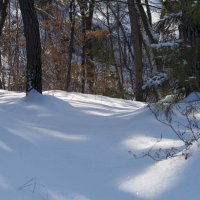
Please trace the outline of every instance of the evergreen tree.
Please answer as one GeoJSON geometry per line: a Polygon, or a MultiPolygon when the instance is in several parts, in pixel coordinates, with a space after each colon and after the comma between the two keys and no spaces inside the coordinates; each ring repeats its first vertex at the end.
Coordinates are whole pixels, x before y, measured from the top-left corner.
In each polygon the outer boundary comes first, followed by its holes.
{"type": "Polygon", "coordinates": [[[162,36],[161,41],[166,43],[162,47],[156,50],[158,56],[160,56],[162,61],[163,67],[170,68],[170,76],[174,82],[173,87],[178,88],[184,89],[186,95],[193,91],[200,91],[200,54],[199,56],[200,48],[200,20],[199,22],[200,14],[199,15],[200,1],[183,0],[175,1],[170,1],[166,0],[162,2],[162,8],[161,19],[158,23],[158,30],[162,36]]]}

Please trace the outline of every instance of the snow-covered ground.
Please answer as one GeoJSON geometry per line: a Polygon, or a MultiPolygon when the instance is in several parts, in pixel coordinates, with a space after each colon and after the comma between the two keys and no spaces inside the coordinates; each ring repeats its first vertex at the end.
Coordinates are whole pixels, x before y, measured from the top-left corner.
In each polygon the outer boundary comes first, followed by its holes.
{"type": "Polygon", "coordinates": [[[149,158],[135,159],[130,151],[137,154],[149,150],[154,144],[154,148],[168,148],[172,145],[179,147],[183,145],[171,131],[169,127],[157,121],[144,103],[114,99],[106,97],[57,91],[46,92],[42,95],[32,91],[27,97],[22,93],[11,92],[0,90],[0,199],[5,200],[132,200],[147,199],[170,200],[199,200],[200,172],[200,153],[196,150],[189,159],[185,160],[183,156],[157,162],[149,158]],[[157,142],[162,135],[162,142],[157,142]]]}

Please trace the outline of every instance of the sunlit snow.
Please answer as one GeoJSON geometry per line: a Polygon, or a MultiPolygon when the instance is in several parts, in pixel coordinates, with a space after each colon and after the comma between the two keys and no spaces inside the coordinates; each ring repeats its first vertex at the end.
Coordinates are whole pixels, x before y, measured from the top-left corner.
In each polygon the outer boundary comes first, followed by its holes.
{"type": "Polygon", "coordinates": [[[182,141],[178,140],[162,138],[157,138],[145,136],[140,135],[142,136],[136,136],[125,140],[121,143],[128,149],[133,150],[146,150],[151,148],[154,147],[154,149],[162,148],[164,149],[174,147],[180,147],[184,145],[184,143],[182,141]]]}
{"type": "Polygon", "coordinates": [[[129,192],[145,199],[155,199],[168,190],[170,190],[176,184],[180,183],[181,177],[184,167],[186,163],[184,159],[184,158],[180,159],[172,159],[174,160],[169,159],[167,160],[161,161],[148,168],[143,172],[140,174],[136,176],[123,181],[120,185],[120,189],[129,192]]]}
{"type": "Polygon", "coordinates": [[[189,159],[185,160],[183,156],[156,162],[149,158],[136,159],[128,152],[140,153],[154,146],[154,149],[175,147],[179,148],[183,145],[169,127],[157,121],[145,103],[116,99],[95,95],[68,93],[60,91],[48,91],[41,95],[34,91],[27,96],[23,93],[9,92],[0,89],[0,199],[5,200],[117,200],[139,200],[146,199],[169,200],[199,200],[200,173],[199,166],[200,161],[198,147],[189,159]]]}

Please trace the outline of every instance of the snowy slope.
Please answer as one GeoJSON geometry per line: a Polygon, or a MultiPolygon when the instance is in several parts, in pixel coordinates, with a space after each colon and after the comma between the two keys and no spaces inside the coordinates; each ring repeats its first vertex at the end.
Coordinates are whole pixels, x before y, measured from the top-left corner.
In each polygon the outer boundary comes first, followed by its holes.
{"type": "Polygon", "coordinates": [[[156,144],[155,148],[167,148],[172,144],[177,147],[183,145],[176,137],[169,128],[156,120],[145,104],[132,101],[127,101],[100,96],[54,91],[45,92],[42,96],[34,91],[27,97],[22,93],[11,92],[0,90],[0,199],[5,200],[118,200],[156,199],[161,200],[199,200],[200,171],[199,169],[200,159],[198,150],[188,161],[180,157],[159,162],[154,161],[148,158],[136,159],[129,152],[139,153],[148,150],[152,145],[156,144]],[[161,142],[155,143],[162,133],[163,138],[161,142]]]}

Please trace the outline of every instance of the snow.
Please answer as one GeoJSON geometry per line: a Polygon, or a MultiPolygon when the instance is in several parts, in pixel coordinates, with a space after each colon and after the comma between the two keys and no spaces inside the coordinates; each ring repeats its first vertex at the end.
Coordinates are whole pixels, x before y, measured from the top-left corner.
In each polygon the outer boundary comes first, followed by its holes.
{"type": "Polygon", "coordinates": [[[4,143],[5,142],[0,141],[0,149],[2,149],[6,151],[14,151],[8,146],[4,143]]]}
{"type": "Polygon", "coordinates": [[[147,150],[154,146],[154,150],[156,147],[156,149],[163,148],[163,149],[173,147],[180,147],[184,145],[182,141],[173,139],[161,139],[159,138],[157,139],[153,137],[141,136],[137,136],[128,139],[124,141],[123,142],[124,146],[131,150],[147,150]]]}
{"type": "Polygon", "coordinates": [[[177,42],[181,42],[180,41],[176,42],[178,41],[170,41],[172,42],[161,42],[157,44],[152,44],[151,47],[154,48],[158,49],[164,47],[169,47],[173,48],[179,45],[179,43],[177,42]]]}
{"type": "MultiPolygon", "coordinates": [[[[34,91],[30,92],[28,96],[23,93],[11,92],[0,90],[0,158],[1,162],[0,169],[0,199],[7,200],[119,200],[140,200],[144,199],[173,200],[199,200],[200,173],[199,169],[200,159],[197,144],[192,150],[192,156],[186,160],[181,156],[157,162],[149,158],[135,159],[129,152],[140,153],[149,150],[153,145],[154,149],[175,147],[179,148],[183,145],[169,127],[157,121],[145,103],[123,100],[94,95],[74,93],[68,93],[61,91],[47,91],[42,95],[34,91]]],[[[194,100],[194,94],[187,98],[194,100]]]]}
{"type": "Polygon", "coordinates": [[[168,79],[168,75],[165,73],[161,72],[157,72],[153,74],[152,77],[148,78],[144,84],[142,88],[144,90],[149,89],[153,87],[158,87],[163,85],[165,81],[166,82],[168,79]]]}
{"type": "Polygon", "coordinates": [[[139,197],[141,197],[145,199],[154,199],[161,194],[167,190],[168,190],[174,186],[179,181],[180,177],[178,174],[181,175],[181,173],[184,167],[185,162],[183,158],[177,160],[173,159],[173,160],[168,159],[168,160],[161,161],[150,167],[137,176],[132,177],[127,180],[124,181],[120,186],[122,190],[135,194],[139,197]],[[153,176],[153,181],[152,179],[153,176]]]}
{"type": "Polygon", "coordinates": [[[198,101],[200,98],[200,93],[196,92],[194,92],[192,93],[183,100],[183,102],[189,102],[198,101]]]}

